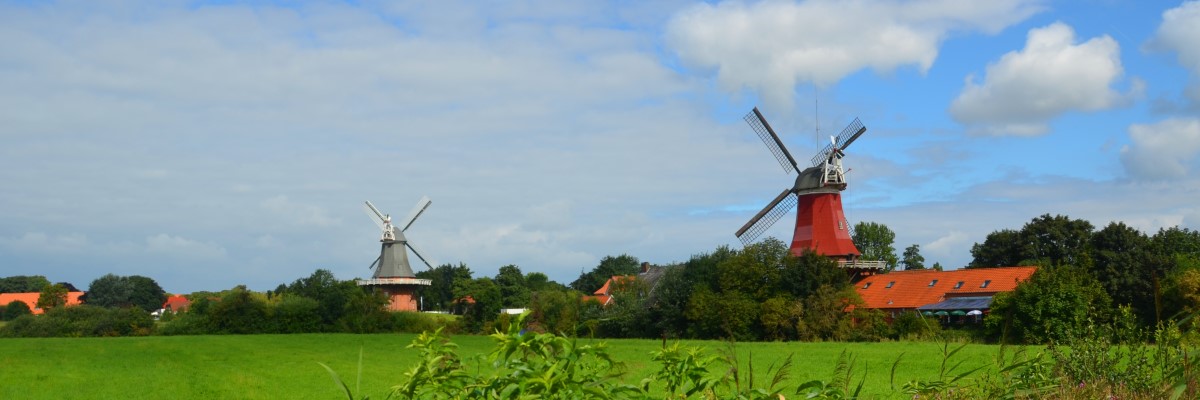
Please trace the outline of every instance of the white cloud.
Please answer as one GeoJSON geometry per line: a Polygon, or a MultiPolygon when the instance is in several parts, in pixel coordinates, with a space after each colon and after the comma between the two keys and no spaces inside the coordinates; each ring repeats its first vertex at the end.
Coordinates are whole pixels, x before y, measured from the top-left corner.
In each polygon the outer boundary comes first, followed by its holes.
{"type": "Polygon", "coordinates": [[[1121,161],[1129,175],[1135,178],[1153,180],[1182,178],[1194,175],[1200,158],[1200,118],[1174,118],[1151,124],[1137,124],[1129,126],[1129,134],[1132,144],[1122,147],[1120,157],[1121,161]]]}
{"type": "Polygon", "coordinates": [[[903,67],[915,67],[923,73],[931,67],[938,55],[940,43],[953,31],[979,31],[994,33],[1039,11],[1038,2],[1019,0],[976,2],[941,0],[907,2],[883,0],[841,1],[816,0],[802,2],[768,1],[749,4],[727,0],[716,5],[699,4],[674,15],[667,28],[667,39],[684,62],[702,68],[713,68],[724,90],[735,91],[747,88],[762,94],[769,103],[789,105],[796,84],[810,82],[820,86],[828,86],[857,71],[868,68],[884,73],[903,67]]]}
{"type": "Polygon", "coordinates": [[[41,232],[27,232],[18,237],[10,238],[0,236],[0,245],[6,247],[15,252],[46,252],[75,254],[86,251],[90,244],[86,236],[78,233],[58,235],[51,235],[41,232]]]}
{"type": "Polygon", "coordinates": [[[145,249],[147,253],[164,255],[168,255],[174,258],[187,259],[212,259],[223,258],[226,254],[226,250],[221,246],[211,242],[206,243],[163,233],[145,238],[145,249]]]}
{"type": "MultiPolygon", "coordinates": [[[[967,76],[963,92],[951,104],[949,111],[956,120],[971,127],[974,132],[998,135],[1037,135],[1047,132],[1049,120],[1069,111],[1094,111],[1114,107],[1122,101],[1122,95],[1109,87],[1123,76],[1118,43],[1106,34],[1077,45],[1074,30],[1068,25],[1058,22],[1045,27],[1030,30],[1024,50],[1008,52],[996,62],[989,65],[983,83],[977,83],[974,76],[967,76]]],[[[1137,95],[1137,83],[1131,95],[1137,95]]]]}
{"type": "Polygon", "coordinates": [[[342,220],[328,216],[324,209],[318,206],[298,203],[290,200],[287,196],[279,195],[263,200],[259,205],[274,216],[273,220],[276,225],[291,226],[305,226],[326,227],[340,224],[342,220]]]}
{"type": "Polygon", "coordinates": [[[1188,1],[1175,8],[1163,12],[1162,21],[1151,41],[1147,43],[1147,48],[1151,50],[1166,51],[1173,51],[1177,53],[1179,63],[1191,72],[1193,81],[1191,87],[1184,93],[1195,102],[1200,102],[1200,46],[1195,45],[1200,42],[1200,1],[1188,1]]]}
{"type": "Polygon", "coordinates": [[[922,249],[928,259],[939,260],[953,257],[952,253],[961,252],[964,248],[969,249],[971,243],[967,234],[960,231],[950,231],[943,236],[939,237],[925,245],[922,249]]]}

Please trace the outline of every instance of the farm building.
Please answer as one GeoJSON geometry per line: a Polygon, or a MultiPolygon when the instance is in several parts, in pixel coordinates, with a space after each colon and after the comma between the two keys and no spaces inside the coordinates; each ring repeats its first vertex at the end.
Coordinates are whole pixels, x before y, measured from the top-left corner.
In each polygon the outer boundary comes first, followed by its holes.
{"type": "MultiPolygon", "coordinates": [[[[40,293],[36,292],[28,292],[26,293],[0,293],[0,307],[6,306],[10,303],[16,301],[20,301],[29,306],[33,314],[38,315],[44,313],[44,310],[36,307],[40,293]]],[[[81,304],[80,297],[85,293],[81,291],[72,291],[67,293],[67,297],[66,306],[73,306],[81,304]]]]}
{"type": "Polygon", "coordinates": [[[190,306],[190,300],[181,295],[173,295],[168,297],[161,307],[162,309],[174,312],[186,312],[190,306]]]}
{"type": "Polygon", "coordinates": [[[916,311],[941,315],[982,315],[989,311],[992,298],[995,294],[1014,290],[1018,284],[1030,278],[1037,268],[1030,266],[1013,267],[962,269],[950,271],[922,270],[900,271],[870,276],[856,283],[855,288],[867,308],[881,310],[893,318],[903,311],[916,311]]]}
{"type": "Polygon", "coordinates": [[[665,267],[655,266],[646,262],[642,263],[640,272],[636,275],[624,275],[612,276],[604,283],[602,287],[593,292],[593,295],[582,297],[582,301],[586,302],[590,301],[594,301],[604,306],[608,305],[613,301],[612,296],[612,292],[617,286],[626,285],[639,281],[645,284],[648,292],[652,293],[658,281],[663,275],[665,271],[665,267]]]}

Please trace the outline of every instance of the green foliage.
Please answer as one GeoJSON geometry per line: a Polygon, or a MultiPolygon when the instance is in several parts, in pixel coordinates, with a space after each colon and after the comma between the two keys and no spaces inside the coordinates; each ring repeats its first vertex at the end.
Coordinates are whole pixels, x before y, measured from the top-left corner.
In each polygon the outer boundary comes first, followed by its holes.
{"type": "Polygon", "coordinates": [[[422,298],[425,310],[451,311],[456,299],[455,288],[472,280],[472,271],[464,264],[460,263],[457,267],[450,264],[443,264],[431,270],[424,270],[416,273],[416,278],[431,279],[431,285],[417,288],[416,294],[422,298]]]}
{"type": "Polygon", "coordinates": [[[490,335],[496,345],[486,359],[487,367],[471,375],[454,351],[455,347],[437,332],[419,336],[410,347],[418,350],[422,360],[405,374],[405,381],[393,389],[393,394],[403,398],[463,399],[532,399],[539,398],[562,399],[598,399],[629,398],[641,392],[636,387],[615,383],[621,368],[609,355],[604,344],[581,345],[576,341],[559,335],[521,332],[525,315],[521,315],[506,331],[490,335]]]}
{"type": "Polygon", "coordinates": [[[0,293],[27,293],[38,292],[52,283],[44,276],[36,275],[31,276],[11,276],[0,279],[0,293]]]}
{"type": "Polygon", "coordinates": [[[221,298],[219,302],[214,303],[207,313],[209,325],[213,333],[238,334],[244,334],[261,333],[269,331],[270,327],[268,316],[268,307],[264,296],[253,293],[247,290],[236,290],[221,298]]]}
{"type": "Polygon", "coordinates": [[[1026,343],[1044,343],[1064,339],[1071,331],[1081,329],[1088,320],[1107,321],[1111,313],[1111,300],[1093,277],[1080,268],[1064,266],[1051,269],[1040,269],[1026,282],[1020,285],[1013,292],[997,294],[993,299],[991,312],[985,319],[985,325],[991,336],[1007,342],[1026,343]]]}
{"type": "Polygon", "coordinates": [[[456,291],[456,298],[471,298],[474,302],[467,305],[463,317],[464,328],[471,332],[484,332],[484,327],[497,318],[502,307],[501,293],[499,288],[491,278],[477,278],[460,286],[456,291]]]}
{"type": "Polygon", "coordinates": [[[895,254],[894,242],[895,234],[890,228],[883,224],[872,222],[858,222],[854,227],[852,240],[861,253],[864,260],[871,260],[886,261],[886,271],[891,271],[897,266],[898,260],[895,254]]]}
{"type": "Polygon", "coordinates": [[[652,353],[651,360],[661,364],[661,368],[652,375],[641,382],[643,392],[649,392],[651,384],[657,382],[663,384],[668,398],[690,398],[712,392],[721,384],[720,380],[712,377],[713,373],[710,368],[719,358],[715,356],[705,356],[702,349],[695,347],[681,348],[678,342],[652,353]]]}
{"type": "Polygon", "coordinates": [[[894,334],[893,338],[903,340],[932,340],[938,337],[942,329],[940,323],[934,318],[925,318],[920,312],[914,311],[900,313],[892,322],[892,326],[894,334]]]}
{"type": "Polygon", "coordinates": [[[921,270],[925,269],[924,263],[925,259],[920,253],[919,244],[913,244],[905,249],[903,253],[903,257],[901,262],[904,266],[905,270],[921,270]]]}
{"type": "Polygon", "coordinates": [[[1156,254],[1151,251],[1150,239],[1140,232],[1123,224],[1114,222],[1091,236],[1092,258],[1093,262],[1090,270],[1111,297],[1115,305],[1127,305],[1132,307],[1143,326],[1152,326],[1158,322],[1159,314],[1156,304],[1156,280],[1166,275],[1170,268],[1168,257],[1156,254]]]}
{"type": "Polygon", "coordinates": [[[154,329],[154,322],[147,312],[136,309],[113,309],[84,305],[69,307],[60,307],[48,309],[45,314],[40,316],[26,315],[12,320],[0,329],[0,336],[9,337],[92,337],[115,336],[139,336],[151,334],[154,329]]]}
{"type": "Polygon", "coordinates": [[[47,310],[64,306],[67,302],[68,290],[63,284],[54,284],[52,285],[47,285],[42,288],[37,302],[36,307],[45,310],[47,310]]]}
{"type": "Polygon", "coordinates": [[[84,303],[102,307],[137,307],[147,312],[158,310],[166,300],[166,293],[153,279],[142,276],[119,276],[112,274],[107,274],[91,282],[88,289],[81,299],[84,303]]]}
{"type": "Polygon", "coordinates": [[[635,257],[625,254],[616,257],[610,256],[604,257],[596,267],[591,271],[581,274],[579,278],[569,284],[572,289],[585,293],[592,293],[602,287],[604,283],[613,276],[633,275],[638,273],[640,266],[639,260],[635,257]]]}
{"type": "MultiPolygon", "coordinates": [[[[838,357],[830,381],[812,380],[802,384],[796,389],[796,394],[803,395],[807,399],[829,399],[833,400],[848,399],[857,399],[861,395],[862,389],[866,381],[866,375],[865,370],[857,385],[852,389],[850,388],[854,375],[855,357],[843,350],[838,357]]],[[[896,365],[899,361],[899,357],[893,365],[893,374],[896,365]]]]}
{"type": "Polygon", "coordinates": [[[5,305],[2,311],[0,311],[0,320],[9,321],[24,315],[31,315],[32,311],[28,304],[20,300],[16,300],[9,303],[10,304],[5,305]]]}
{"type": "Polygon", "coordinates": [[[1005,230],[990,233],[983,244],[976,243],[971,250],[973,259],[969,267],[997,267],[1035,264],[1045,266],[1069,265],[1084,266],[1090,265],[1088,246],[1094,227],[1090,222],[1061,215],[1052,216],[1046,214],[1033,219],[1019,231],[1005,230]]]}
{"type": "Polygon", "coordinates": [[[530,299],[530,290],[519,267],[512,265],[507,265],[500,268],[494,280],[500,291],[501,302],[502,308],[524,308],[528,306],[530,299]]]}
{"type": "Polygon", "coordinates": [[[568,335],[573,335],[579,322],[581,304],[579,300],[581,295],[577,292],[569,290],[562,290],[544,289],[533,293],[530,306],[530,329],[539,332],[547,332],[568,335]]]}

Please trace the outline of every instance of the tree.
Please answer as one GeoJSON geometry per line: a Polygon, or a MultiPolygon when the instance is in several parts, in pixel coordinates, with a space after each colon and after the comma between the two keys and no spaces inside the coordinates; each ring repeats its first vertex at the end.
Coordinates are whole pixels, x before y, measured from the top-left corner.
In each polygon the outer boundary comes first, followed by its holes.
{"type": "Polygon", "coordinates": [[[804,299],[816,293],[821,287],[830,286],[839,290],[850,285],[849,277],[846,272],[837,266],[837,262],[828,257],[820,255],[810,250],[806,250],[798,257],[790,257],[786,259],[782,270],[779,291],[788,293],[792,297],[798,299],[804,299]]]}
{"type": "Polygon", "coordinates": [[[1158,314],[1155,305],[1156,289],[1156,281],[1166,276],[1170,269],[1167,257],[1150,252],[1151,243],[1149,238],[1139,231],[1122,223],[1114,222],[1092,235],[1090,245],[1092,250],[1090,272],[1113,299],[1115,305],[1129,305],[1143,325],[1153,327],[1157,321],[1158,314]]]}
{"type": "Polygon", "coordinates": [[[1098,281],[1082,268],[1071,266],[1061,266],[1054,268],[1041,268],[1027,281],[1021,284],[1012,292],[1000,293],[994,296],[990,313],[985,320],[985,326],[990,334],[1006,342],[1029,343],[1045,343],[1066,338],[1072,332],[1083,328],[1089,320],[1099,323],[1106,323],[1110,318],[1112,309],[1111,300],[1098,281]]]}
{"type": "Polygon", "coordinates": [[[331,330],[335,328],[338,322],[346,311],[346,305],[352,295],[363,290],[351,281],[340,282],[336,279],[330,270],[317,269],[309,277],[298,279],[288,286],[287,293],[305,297],[315,300],[319,303],[319,313],[321,317],[322,325],[326,329],[331,330]]]}
{"type": "Polygon", "coordinates": [[[1008,229],[991,232],[982,244],[975,242],[970,251],[973,259],[967,268],[977,268],[994,267],[1015,266],[1021,264],[1023,255],[1021,235],[1019,231],[1008,229]]]}
{"type": "Polygon", "coordinates": [[[455,297],[459,299],[469,298],[474,302],[467,306],[462,319],[467,330],[473,332],[481,332],[487,324],[496,319],[502,307],[500,289],[491,278],[478,278],[462,283],[456,290],[455,297]]]}
{"type": "Polygon", "coordinates": [[[639,260],[635,257],[625,254],[616,257],[610,256],[606,256],[600,261],[599,265],[589,272],[581,274],[579,278],[570,284],[570,288],[586,293],[591,293],[603,286],[604,283],[613,276],[630,275],[637,274],[639,270],[640,264],[639,260]]]}
{"type": "Polygon", "coordinates": [[[523,308],[529,305],[530,291],[526,284],[525,278],[518,266],[512,265],[507,265],[500,268],[495,278],[495,282],[499,288],[501,297],[502,308],[523,308]]]}
{"type": "Polygon", "coordinates": [[[1048,213],[1034,219],[1022,228],[1023,250],[1028,260],[1047,261],[1049,266],[1066,265],[1086,266],[1090,261],[1087,256],[1089,239],[1094,229],[1093,225],[1086,220],[1074,219],[1061,215],[1051,217],[1048,213]]]}
{"type": "Polygon", "coordinates": [[[30,309],[29,305],[22,301],[18,300],[9,303],[4,307],[1,319],[7,321],[15,319],[23,315],[28,315],[32,314],[32,310],[30,309]]]}
{"type": "Polygon", "coordinates": [[[166,293],[153,279],[137,275],[125,277],[112,274],[107,274],[95,280],[90,284],[87,293],[80,298],[84,303],[101,307],[117,307],[122,308],[137,307],[145,311],[151,311],[159,309],[166,300],[166,293]]]}
{"type": "Polygon", "coordinates": [[[895,233],[885,225],[873,222],[860,222],[855,225],[852,240],[862,254],[862,259],[869,260],[884,261],[886,265],[886,271],[894,270],[898,262],[895,252],[894,246],[895,233]]]}
{"type": "Polygon", "coordinates": [[[918,244],[913,244],[904,250],[902,263],[904,264],[906,270],[921,270],[925,269],[924,264],[925,258],[919,254],[920,249],[918,244]]]}
{"type": "Polygon", "coordinates": [[[983,244],[976,243],[972,248],[971,252],[973,259],[969,267],[996,267],[1034,264],[1049,267],[1064,265],[1087,266],[1090,262],[1088,245],[1094,228],[1090,222],[1061,215],[1052,216],[1046,214],[1033,219],[1024,225],[1020,231],[1004,230],[990,233],[983,244]]]}
{"type": "Polygon", "coordinates": [[[65,305],[67,301],[68,289],[62,284],[45,285],[40,293],[36,306],[44,310],[47,310],[65,305]]]}
{"type": "Polygon", "coordinates": [[[13,276],[0,278],[0,293],[27,293],[38,292],[51,283],[45,276],[37,275],[31,276],[13,276]]]}
{"type": "Polygon", "coordinates": [[[457,266],[449,264],[443,264],[431,270],[426,270],[415,273],[418,278],[431,280],[431,285],[418,288],[416,294],[423,299],[423,307],[427,310],[450,310],[455,299],[455,286],[472,280],[472,272],[465,264],[461,263],[457,266]]]}

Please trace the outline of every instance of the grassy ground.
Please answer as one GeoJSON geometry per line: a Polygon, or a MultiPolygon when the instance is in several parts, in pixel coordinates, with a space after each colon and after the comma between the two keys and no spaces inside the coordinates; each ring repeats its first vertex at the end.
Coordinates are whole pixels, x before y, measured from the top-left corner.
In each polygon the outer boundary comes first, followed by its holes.
{"type": "MultiPolygon", "coordinates": [[[[415,351],[405,348],[415,335],[399,334],[363,335],[337,334],[308,334],[300,335],[197,336],[114,338],[72,338],[0,339],[0,399],[117,398],[223,398],[256,399],[294,398],[335,399],[340,393],[318,361],[332,366],[353,389],[359,349],[363,350],[362,393],[382,400],[390,387],[399,383],[405,370],[415,362],[415,351]]],[[[801,383],[813,379],[829,380],[840,351],[846,350],[859,358],[856,371],[868,373],[865,391],[872,398],[902,398],[898,385],[913,378],[934,379],[941,361],[939,344],[895,342],[891,343],[740,343],[736,347],[744,380],[749,369],[744,364],[753,357],[756,385],[765,386],[767,366],[782,361],[788,353],[795,355],[791,378],[786,385],[790,392],[801,383]],[[889,373],[893,362],[901,352],[905,354],[896,375],[896,392],[889,387],[889,373]]],[[[614,357],[627,362],[626,382],[635,384],[659,367],[649,360],[649,353],[662,345],[658,340],[606,340],[614,357]]],[[[997,346],[971,345],[954,357],[965,361],[963,368],[990,365],[999,350],[997,346]]],[[[487,336],[454,336],[462,357],[488,352],[493,344],[487,336]]],[[[696,341],[684,344],[706,347],[712,355],[728,347],[722,342],[696,341]]]]}

